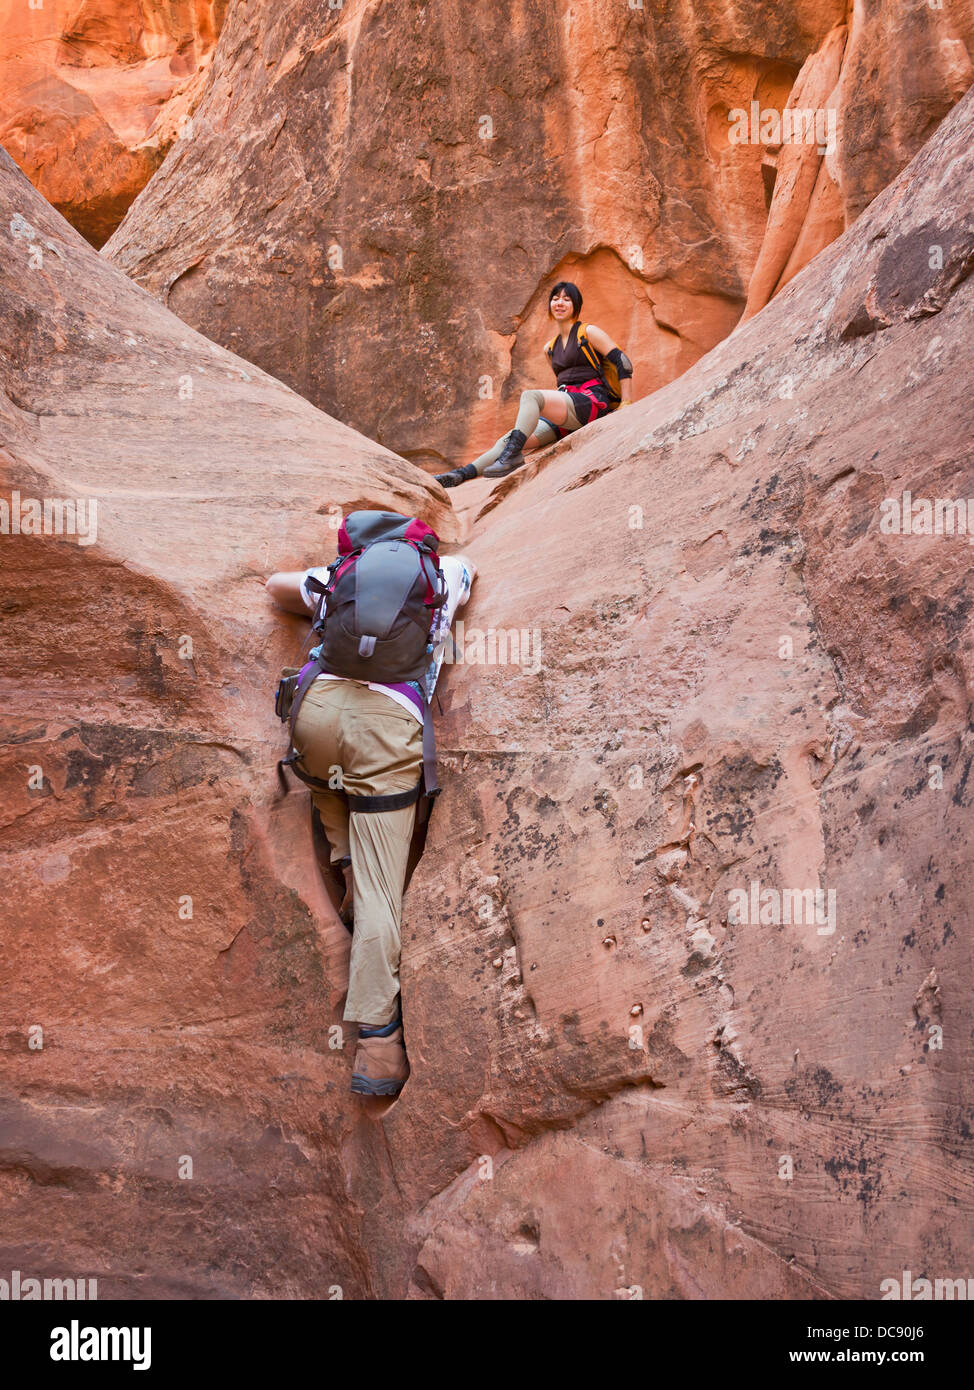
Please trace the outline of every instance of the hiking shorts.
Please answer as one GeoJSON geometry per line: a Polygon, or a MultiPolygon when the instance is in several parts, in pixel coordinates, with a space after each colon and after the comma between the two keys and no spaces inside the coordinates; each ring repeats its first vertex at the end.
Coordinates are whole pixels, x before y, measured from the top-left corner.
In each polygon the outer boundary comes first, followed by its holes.
{"type": "MultiPolygon", "coordinates": [[[[570,396],[572,407],[581,428],[608,413],[611,405],[611,399],[603,382],[598,377],[584,383],[559,386],[558,390],[566,392],[570,396]]],[[[543,420],[555,433],[559,439],[575,431],[566,427],[554,425],[550,420],[542,416],[543,420]]]]}
{"type": "Polygon", "coordinates": [[[578,385],[569,385],[558,388],[568,393],[571,397],[573,409],[582,426],[590,423],[609,412],[611,401],[608,391],[600,380],[594,379],[578,385]]]}

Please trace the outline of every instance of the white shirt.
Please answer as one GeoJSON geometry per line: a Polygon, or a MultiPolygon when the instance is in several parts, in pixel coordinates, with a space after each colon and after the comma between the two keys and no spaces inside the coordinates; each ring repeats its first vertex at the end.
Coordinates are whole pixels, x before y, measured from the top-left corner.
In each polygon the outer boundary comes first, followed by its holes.
{"type": "MultiPolygon", "coordinates": [[[[472,576],[468,568],[458,557],[441,557],[440,562],[447,588],[447,600],[435,613],[430,638],[434,646],[426,679],[426,691],[427,703],[431,700],[450,636],[450,628],[456,611],[467,602],[472,587],[472,576]]],[[[410,712],[422,724],[422,715],[414,701],[407,695],[382,683],[358,680],[353,683],[365,685],[385,695],[410,712]]],[[[300,586],[301,597],[310,612],[315,612],[318,598],[307,589],[307,579],[312,576],[324,584],[328,576],[327,567],[310,567],[303,575],[300,586]]],[[[324,673],[317,680],[332,680],[351,679],[324,673]]]]}

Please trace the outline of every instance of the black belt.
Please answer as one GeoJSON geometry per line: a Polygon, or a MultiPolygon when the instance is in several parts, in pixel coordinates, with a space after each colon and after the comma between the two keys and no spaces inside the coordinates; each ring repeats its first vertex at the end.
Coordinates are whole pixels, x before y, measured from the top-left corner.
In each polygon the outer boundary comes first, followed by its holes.
{"type": "Polygon", "coordinates": [[[368,813],[387,812],[406,808],[418,801],[424,790],[425,776],[421,775],[414,787],[402,792],[380,795],[365,796],[350,793],[343,789],[333,787],[326,781],[313,777],[298,766],[298,754],[282,760],[282,764],[291,768],[295,775],[307,785],[315,790],[327,791],[341,796],[347,801],[350,813],[368,813]]]}
{"type": "MultiPolygon", "coordinates": [[[[416,787],[407,792],[378,796],[351,796],[343,791],[349,802],[349,809],[365,813],[401,809],[417,800],[424,793],[432,802],[441,790],[437,777],[435,736],[431,708],[424,698],[422,744],[423,772],[416,787]]],[[[326,782],[312,777],[296,766],[300,755],[293,747],[294,730],[299,710],[307,691],[322,672],[320,655],[307,664],[296,686],[288,716],[292,745],[287,756],[278,762],[278,776],[283,792],[288,792],[284,769],[290,766],[297,776],[312,788],[323,791],[338,791],[326,782]]]]}

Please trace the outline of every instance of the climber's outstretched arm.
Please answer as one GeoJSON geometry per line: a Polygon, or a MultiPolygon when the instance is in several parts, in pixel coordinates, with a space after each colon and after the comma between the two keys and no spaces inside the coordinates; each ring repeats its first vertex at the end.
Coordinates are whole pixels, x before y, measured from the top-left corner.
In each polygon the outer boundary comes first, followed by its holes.
{"type": "Polygon", "coordinates": [[[307,571],[278,572],[271,575],[264,586],[276,605],[289,612],[307,616],[308,609],[301,592],[301,583],[307,571]]]}
{"type": "Polygon", "coordinates": [[[619,388],[622,404],[632,404],[632,363],[623,350],[616,345],[608,334],[595,325],[591,324],[586,328],[589,339],[603,357],[611,361],[618,372],[620,381],[619,388]]]}
{"type": "MultiPolygon", "coordinates": [[[[309,616],[309,609],[302,593],[302,584],[308,571],[280,572],[272,574],[266,582],[265,587],[275,603],[286,611],[304,616],[309,616]]],[[[468,568],[471,582],[477,573],[477,566],[469,557],[461,555],[455,558],[468,568]]]]}

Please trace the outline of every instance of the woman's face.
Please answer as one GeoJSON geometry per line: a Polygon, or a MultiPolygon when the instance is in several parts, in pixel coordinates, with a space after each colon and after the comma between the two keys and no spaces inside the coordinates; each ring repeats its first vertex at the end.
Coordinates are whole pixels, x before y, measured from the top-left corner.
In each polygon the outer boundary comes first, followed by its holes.
{"type": "Polygon", "coordinates": [[[551,299],[549,305],[550,314],[559,323],[574,318],[574,306],[571,299],[565,291],[558,291],[551,299]]]}

